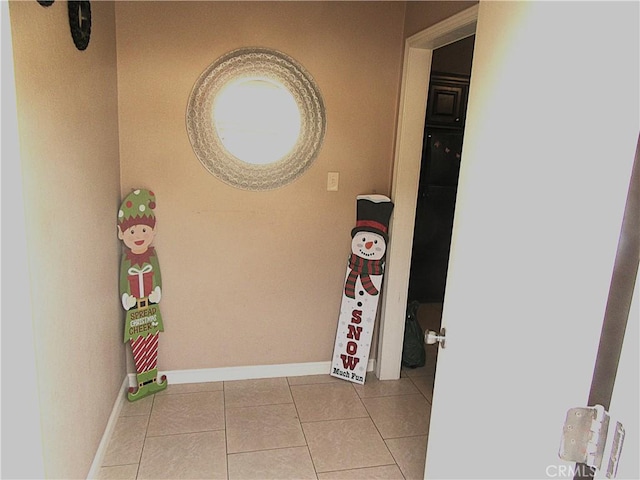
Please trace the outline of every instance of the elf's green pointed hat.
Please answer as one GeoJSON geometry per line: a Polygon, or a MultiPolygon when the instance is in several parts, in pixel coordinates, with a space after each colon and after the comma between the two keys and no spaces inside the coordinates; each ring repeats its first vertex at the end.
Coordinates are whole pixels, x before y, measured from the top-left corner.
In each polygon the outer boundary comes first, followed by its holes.
{"type": "Polygon", "coordinates": [[[121,205],[118,214],[118,225],[122,231],[134,225],[144,224],[154,228],[156,220],[153,210],[156,208],[155,195],[152,191],[144,189],[136,189],[126,196],[121,205]]]}

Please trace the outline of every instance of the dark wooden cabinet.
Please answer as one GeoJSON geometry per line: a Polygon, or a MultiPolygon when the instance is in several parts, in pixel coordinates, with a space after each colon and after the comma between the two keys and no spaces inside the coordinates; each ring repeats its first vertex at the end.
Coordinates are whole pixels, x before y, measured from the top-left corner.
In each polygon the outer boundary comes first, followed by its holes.
{"type": "Polygon", "coordinates": [[[429,128],[425,133],[422,156],[423,160],[420,173],[419,192],[424,190],[429,186],[437,186],[456,187],[458,183],[459,172],[461,163],[461,159],[463,138],[463,130],[457,130],[438,128],[429,128]]]}
{"type": "Polygon", "coordinates": [[[409,300],[416,300],[422,303],[443,302],[448,265],[449,254],[461,157],[463,134],[461,130],[430,128],[425,135],[423,156],[416,209],[409,288],[409,300]]]}
{"type": "Polygon", "coordinates": [[[462,150],[468,91],[469,77],[461,75],[446,75],[435,72],[431,77],[426,115],[422,159],[417,202],[408,297],[410,301],[416,300],[422,303],[442,302],[444,298],[459,172],[461,164],[462,150]]]}
{"type": "Polygon", "coordinates": [[[410,301],[416,300],[422,303],[441,303],[444,298],[456,197],[457,189],[452,187],[428,186],[418,200],[408,295],[410,301]]]}
{"type": "Polygon", "coordinates": [[[444,74],[434,73],[430,79],[426,120],[427,125],[460,128],[464,128],[467,101],[468,95],[469,77],[462,75],[444,74]]]}

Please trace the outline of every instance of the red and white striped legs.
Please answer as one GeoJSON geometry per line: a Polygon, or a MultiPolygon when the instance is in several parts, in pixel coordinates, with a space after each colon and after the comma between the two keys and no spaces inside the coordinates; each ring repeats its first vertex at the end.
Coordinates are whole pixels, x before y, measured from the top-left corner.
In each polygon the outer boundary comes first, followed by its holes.
{"type": "Polygon", "coordinates": [[[157,368],[158,346],[159,332],[154,334],[150,334],[145,337],[140,336],[136,339],[130,341],[135,364],[137,373],[142,373],[157,368]]]}

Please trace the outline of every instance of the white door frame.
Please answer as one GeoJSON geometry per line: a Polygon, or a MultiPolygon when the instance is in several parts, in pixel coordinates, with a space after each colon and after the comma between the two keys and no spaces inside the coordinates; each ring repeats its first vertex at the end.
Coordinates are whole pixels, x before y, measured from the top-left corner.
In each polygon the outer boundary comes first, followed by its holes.
{"type": "Polygon", "coordinates": [[[380,328],[376,366],[376,375],[380,380],[399,379],[403,342],[417,196],[422,150],[428,88],[433,50],[475,34],[479,6],[475,5],[406,39],[402,78],[391,196],[395,206],[390,225],[391,237],[387,253],[385,287],[382,294],[380,328]]]}

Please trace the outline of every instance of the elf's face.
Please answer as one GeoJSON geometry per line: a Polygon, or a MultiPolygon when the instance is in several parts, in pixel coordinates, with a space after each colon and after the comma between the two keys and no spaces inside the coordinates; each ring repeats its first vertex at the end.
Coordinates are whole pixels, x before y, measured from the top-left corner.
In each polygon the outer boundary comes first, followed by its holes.
{"type": "Polygon", "coordinates": [[[356,233],[352,240],[352,252],[356,255],[369,260],[378,260],[382,259],[386,251],[386,243],[383,237],[376,233],[363,231],[356,233]]]}
{"type": "Polygon", "coordinates": [[[126,246],[131,249],[132,252],[136,254],[141,254],[145,252],[151,244],[155,236],[155,229],[147,225],[141,224],[137,225],[134,225],[123,231],[118,226],[118,238],[123,241],[126,246]]]}

